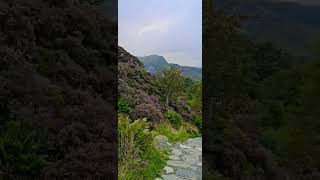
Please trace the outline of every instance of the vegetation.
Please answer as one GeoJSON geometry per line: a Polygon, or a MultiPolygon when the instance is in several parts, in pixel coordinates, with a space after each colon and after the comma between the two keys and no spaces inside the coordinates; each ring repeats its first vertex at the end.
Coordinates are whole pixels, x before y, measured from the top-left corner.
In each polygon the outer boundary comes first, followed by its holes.
{"type": "Polygon", "coordinates": [[[205,0],[204,5],[204,57],[207,61],[205,65],[208,70],[204,72],[204,79],[207,84],[204,91],[207,96],[204,100],[204,114],[206,119],[203,126],[206,138],[211,139],[204,146],[208,151],[204,155],[204,163],[209,169],[204,170],[204,177],[208,178],[223,179],[280,179],[306,180],[319,179],[319,140],[319,113],[317,109],[319,101],[318,87],[319,73],[319,60],[296,57],[270,43],[257,44],[241,34],[243,18],[232,15],[223,9],[215,8],[212,0],[205,0]]]}
{"type": "Polygon", "coordinates": [[[0,0],[0,7],[1,34],[0,41],[0,173],[1,179],[104,179],[105,177],[116,178],[116,167],[117,161],[116,146],[116,110],[117,88],[112,88],[117,80],[117,47],[117,25],[103,15],[94,0],[83,0],[79,1],[69,0],[0,0]]]}
{"type": "Polygon", "coordinates": [[[189,123],[184,122],[179,128],[174,127],[174,126],[167,122],[163,122],[165,123],[158,124],[156,128],[152,132],[156,135],[164,135],[167,137],[168,137],[170,143],[175,143],[182,142],[190,138],[197,137],[198,137],[202,134],[200,134],[198,128],[193,125],[189,123]]]}
{"type": "Polygon", "coordinates": [[[118,150],[119,168],[118,179],[125,180],[143,179],[150,180],[155,179],[164,166],[166,158],[164,151],[160,151],[155,148],[153,144],[153,136],[149,129],[149,125],[146,119],[136,120],[131,123],[129,122],[129,118],[125,116],[120,114],[118,118],[118,143],[119,141],[118,150]]]}
{"type": "Polygon", "coordinates": [[[121,97],[118,101],[118,112],[121,113],[129,113],[130,111],[129,103],[124,99],[122,98],[121,97]]]}
{"type": "Polygon", "coordinates": [[[160,175],[165,164],[166,160],[166,148],[162,149],[156,148],[152,139],[159,135],[163,135],[167,137],[170,143],[175,143],[182,142],[192,137],[197,137],[201,135],[199,130],[195,123],[200,127],[202,116],[201,106],[202,96],[202,92],[201,81],[196,81],[192,79],[184,77],[178,69],[174,68],[162,69],[156,74],[148,74],[139,60],[125,51],[125,50],[119,47],[119,93],[118,104],[119,122],[119,132],[118,136],[120,145],[119,154],[119,174],[118,178],[122,180],[135,179],[154,179],[160,175]]]}
{"type": "Polygon", "coordinates": [[[182,119],[181,115],[177,113],[174,111],[169,111],[165,113],[165,117],[167,121],[168,120],[173,126],[174,124],[174,127],[178,128],[180,127],[182,123],[182,119]]]}
{"type": "Polygon", "coordinates": [[[183,88],[183,76],[182,76],[180,71],[177,69],[173,67],[169,67],[171,68],[166,68],[160,71],[156,74],[156,84],[164,94],[165,98],[165,103],[166,107],[169,107],[169,101],[181,92],[182,92],[183,88]]]}
{"type": "Polygon", "coordinates": [[[8,121],[6,126],[5,131],[1,133],[0,142],[0,153],[1,165],[8,168],[11,166],[13,171],[23,174],[29,174],[35,176],[40,173],[42,168],[46,165],[45,157],[40,155],[39,156],[39,152],[43,142],[39,141],[41,140],[36,133],[32,128],[27,126],[27,125],[12,121],[8,121]]]}

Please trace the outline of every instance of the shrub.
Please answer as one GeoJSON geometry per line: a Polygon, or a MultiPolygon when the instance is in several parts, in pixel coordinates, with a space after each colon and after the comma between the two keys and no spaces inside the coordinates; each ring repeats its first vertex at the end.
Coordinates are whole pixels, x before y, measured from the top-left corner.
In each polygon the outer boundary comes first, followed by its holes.
{"type": "Polygon", "coordinates": [[[163,116],[162,112],[154,105],[152,104],[141,104],[136,106],[132,114],[132,116],[136,119],[142,118],[144,117],[148,119],[152,124],[150,125],[153,125],[159,122],[164,119],[163,116]]]}
{"type": "Polygon", "coordinates": [[[149,124],[146,119],[137,120],[131,123],[130,122],[129,118],[124,116],[120,114],[118,118],[118,140],[119,144],[118,147],[118,164],[119,168],[118,178],[119,180],[140,179],[155,179],[157,175],[165,165],[165,158],[162,152],[157,150],[153,145],[153,137],[149,129],[149,124]]]}
{"type": "Polygon", "coordinates": [[[174,129],[170,123],[165,122],[158,124],[156,128],[152,132],[156,135],[164,135],[168,137],[170,143],[173,143],[182,142],[190,138],[197,137],[201,136],[200,135],[200,133],[198,131],[197,127],[189,123],[184,122],[179,129],[174,129]]]}
{"type": "Polygon", "coordinates": [[[122,98],[121,97],[118,101],[118,112],[121,113],[129,113],[130,111],[129,103],[127,102],[128,101],[122,98]]]}
{"type": "Polygon", "coordinates": [[[1,134],[0,139],[0,166],[7,167],[12,171],[24,174],[33,175],[40,173],[46,162],[43,157],[38,154],[40,146],[40,142],[37,141],[36,133],[23,125],[19,122],[9,121],[6,126],[6,130],[1,134]]]}
{"type": "Polygon", "coordinates": [[[175,128],[179,128],[180,127],[182,123],[182,119],[181,115],[174,111],[169,111],[165,113],[165,117],[171,124],[175,126],[175,128]]]}
{"type": "Polygon", "coordinates": [[[196,116],[194,119],[194,124],[199,128],[197,129],[202,130],[202,117],[200,116],[196,116]]]}

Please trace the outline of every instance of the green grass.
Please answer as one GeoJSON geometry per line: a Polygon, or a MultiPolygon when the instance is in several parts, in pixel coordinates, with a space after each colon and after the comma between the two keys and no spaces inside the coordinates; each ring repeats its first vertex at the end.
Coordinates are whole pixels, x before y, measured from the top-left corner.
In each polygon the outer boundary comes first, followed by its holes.
{"type": "Polygon", "coordinates": [[[160,123],[152,132],[153,134],[158,135],[164,135],[168,137],[170,143],[175,143],[182,142],[190,138],[197,137],[201,136],[201,135],[198,130],[195,126],[185,122],[184,121],[179,129],[175,129],[170,123],[164,122],[162,123],[160,123]]]}
{"type": "Polygon", "coordinates": [[[133,121],[135,122],[130,123],[129,117],[119,114],[118,121],[118,139],[119,143],[118,148],[118,180],[134,180],[138,179],[149,180],[153,180],[160,175],[160,173],[165,165],[167,158],[167,154],[166,150],[160,150],[155,148],[153,144],[154,134],[150,132],[149,124],[146,119],[138,120],[133,121]]]}
{"type": "Polygon", "coordinates": [[[168,160],[167,151],[165,150],[158,150],[154,148],[146,158],[148,162],[148,163],[147,167],[143,170],[142,175],[146,180],[153,180],[158,177],[160,176],[162,170],[165,166],[166,164],[166,160],[168,160]]]}
{"type": "Polygon", "coordinates": [[[141,157],[141,159],[129,159],[125,162],[124,162],[119,166],[119,170],[118,179],[121,180],[135,180],[139,179],[148,180],[153,180],[158,177],[160,177],[162,169],[164,168],[166,164],[166,160],[168,160],[167,151],[165,150],[159,150],[155,148],[153,148],[145,157],[141,157]]]}

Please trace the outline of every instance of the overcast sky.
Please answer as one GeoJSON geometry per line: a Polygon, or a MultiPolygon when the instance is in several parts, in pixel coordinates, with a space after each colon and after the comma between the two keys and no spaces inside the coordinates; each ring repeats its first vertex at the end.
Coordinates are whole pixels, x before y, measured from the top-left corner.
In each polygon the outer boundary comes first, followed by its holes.
{"type": "Polygon", "coordinates": [[[201,0],[119,0],[119,18],[118,22],[119,26],[119,45],[123,47],[132,54],[138,56],[144,56],[154,54],[164,56],[169,62],[187,66],[202,67],[202,7],[201,0]]]}

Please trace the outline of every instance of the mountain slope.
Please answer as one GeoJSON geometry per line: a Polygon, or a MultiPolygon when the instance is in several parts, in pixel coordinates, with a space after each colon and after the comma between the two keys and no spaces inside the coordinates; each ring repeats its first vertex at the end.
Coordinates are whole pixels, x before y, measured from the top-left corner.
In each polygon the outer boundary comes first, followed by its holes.
{"type": "MultiPolygon", "coordinates": [[[[249,17],[244,24],[244,29],[243,33],[256,42],[263,42],[268,41],[273,43],[280,47],[288,50],[295,55],[310,56],[314,56],[314,51],[319,41],[318,33],[320,29],[320,24],[318,19],[320,16],[320,6],[307,6],[292,2],[284,2],[268,0],[252,0],[250,1],[241,1],[231,9],[232,13],[240,15],[244,17],[249,17]]],[[[222,0],[218,0],[216,4],[220,7],[226,7],[229,1],[222,0]]]]}
{"type": "Polygon", "coordinates": [[[119,46],[118,80],[118,88],[119,98],[128,103],[130,109],[128,113],[133,119],[146,118],[150,121],[152,126],[164,120],[164,114],[169,110],[174,110],[178,112],[183,116],[185,120],[191,120],[194,114],[191,111],[189,106],[187,106],[185,101],[174,101],[170,102],[170,107],[165,108],[162,100],[161,102],[161,94],[158,88],[153,84],[153,80],[154,76],[146,71],[142,62],[136,57],[132,55],[125,50],[119,46]]]}
{"type": "Polygon", "coordinates": [[[111,23],[100,11],[96,4],[89,4],[87,0],[83,1],[11,0],[13,1],[0,1],[0,20],[1,24],[0,33],[0,147],[0,179],[105,179],[105,176],[115,180],[117,176],[117,145],[116,136],[117,118],[115,102],[117,97],[117,51],[116,47],[117,23],[111,23]]]}
{"type": "Polygon", "coordinates": [[[202,69],[200,68],[195,67],[181,66],[177,64],[168,63],[166,59],[162,56],[156,55],[149,55],[151,56],[138,57],[140,61],[142,61],[147,71],[153,74],[160,70],[164,68],[171,67],[176,67],[176,68],[181,70],[181,72],[184,76],[189,77],[193,79],[201,79],[202,75],[202,69]]]}

